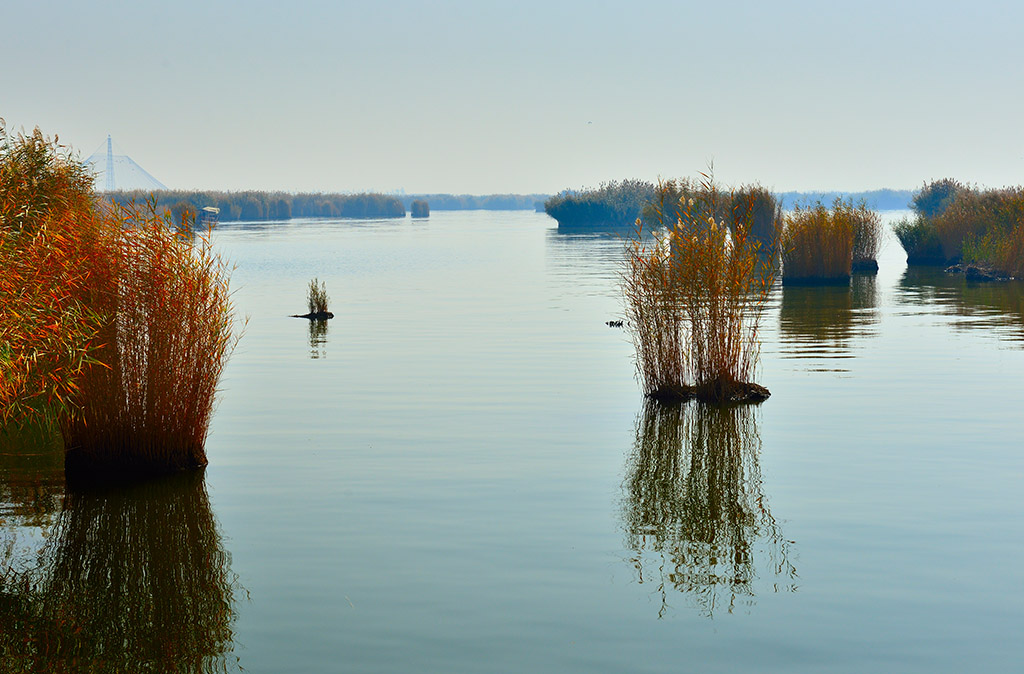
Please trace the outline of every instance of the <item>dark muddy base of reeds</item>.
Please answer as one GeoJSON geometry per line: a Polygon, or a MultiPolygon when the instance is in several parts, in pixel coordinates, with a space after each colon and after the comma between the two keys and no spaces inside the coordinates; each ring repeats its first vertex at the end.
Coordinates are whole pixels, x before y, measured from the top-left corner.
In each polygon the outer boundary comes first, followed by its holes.
{"type": "Polygon", "coordinates": [[[663,403],[670,403],[685,402],[694,400],[709,403],[759,403],[767,399],[771,394],[767,388],[754,383],[737,383],[724,387],[671,386],[659,388],[647,394],[648,398],[663,403]]]}
{"type": "Polygon", "coordinates": [[[303,318],[311,320],[326,320],[330,319],[334,317],[334,313],[327,311],[329,312],[321,312],[309,313],[302,315],[292,315],[289,317],[303,318]]]}
{"type": "Polygon", "coordinates": [[[914,266],[945,266],[949,265],[951,261],[943,256],[913,254],[907,253],[907,264],[914,266]]]}
{"type": "Polygon", "coordinates": [[[129,458],[122,456],[99,456],[77,449],[73,449],[65,452],[64,463],[65,479],[68,485],[78,488],[88,488],[126,485],[161,477],[204,469],[208,462],[204,452],[195,453],[172,462],[151,460],[137,457],[129,458]]]}
{"type": "Polygon", "coordinates": [[[876,260],[854,260],[851,269],[853,273],[867,274],[878,273],[879,267],[876,260]]]}
{"type": "Polygon", "coordinates": [[[951,274],[963,274],[966,280],[980,282],[1002,282],[1014,280],[1012,276],[1006,275],[991,267],[975,264],[965,264],[961,263],[946,268],[945,272],[951,274]]]}
{"type": "Polygon", "coordinates": [[[851,278],[848,274],[843,276],[829,277],[782,277],[782,286],[838,286],[849,285],[851,278]]]}

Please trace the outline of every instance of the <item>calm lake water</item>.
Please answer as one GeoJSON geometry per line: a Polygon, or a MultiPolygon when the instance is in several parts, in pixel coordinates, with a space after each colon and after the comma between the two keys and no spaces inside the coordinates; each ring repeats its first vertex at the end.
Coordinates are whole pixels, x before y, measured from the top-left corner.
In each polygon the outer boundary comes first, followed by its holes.
{"type": "Polygon", "coordinates": [[[137,660],[176,658],[186,671],[319,672],[1017,672],[1024,662],[1024,430],[1024,286],[971,286],[934,270],[909,269],[895,239],[882,250],[879,275],[855,278],[850,288],[777,288],[764,317],[761,377],[773,396],[760,406],[721,410],[694,404],[675,409],[646,406],[633,375],[632,347],[625,332],[604,324],[623,315],[617,281],[622,244],[616,236],[564,234],[543,213],[434,211],[428,220],[318,221],[222,225],[215,243],[235,265],[236,306],[249,325],[227,369],[207,448],[207,471],[130,489],[66,495],[57,454],[32,444],[33,458],[2,457],[0,559],[26,570],[32,585],[13,585],[0,598],[0,626],[12,671],[35,671],[10,657],[30,640],[45,665],[48,653],[74,652],[103,671],[137,660]],[[336,318],[321,329],[287,315],[305,312],[305,288],[314,276],[326,282],[336,318]]]}

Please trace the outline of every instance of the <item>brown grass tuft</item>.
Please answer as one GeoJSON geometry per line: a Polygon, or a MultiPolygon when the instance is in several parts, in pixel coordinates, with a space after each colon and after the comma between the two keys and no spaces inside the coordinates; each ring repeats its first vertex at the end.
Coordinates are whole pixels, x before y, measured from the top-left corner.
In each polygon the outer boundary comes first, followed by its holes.
{"type": "Polygon", "coordinates": [[[637,221],[638,234],[628,245],[623,285],[629,328],[637,351],[637,370],[646,396],[661,399],[699,398],[711,401],[766,398],[767,390],[751,382],[759,355],[758,323],[772,280],[764,273],[757,240],[752,234],[749,216],[729,228],[724,221],[714,219],[723,199],[708,176],[696,196],[679,201],[676,222],[665,234],[653,239],[643,237],[641,221],[637,221]]]}
{"type": "Polygon", "coordinates": [[[782,235],[783,284],[828,284],[849,282],[852,266],[856,211],[850,204],[837,199],[831,210],[820,203],[806,207],[798,206],[785,216],[785,223],[782,235]]]}

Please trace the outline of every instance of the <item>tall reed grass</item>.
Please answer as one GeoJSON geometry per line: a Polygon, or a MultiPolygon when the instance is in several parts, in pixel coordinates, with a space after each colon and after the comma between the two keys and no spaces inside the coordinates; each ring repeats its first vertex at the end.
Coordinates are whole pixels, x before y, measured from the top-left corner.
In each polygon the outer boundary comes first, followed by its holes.
{"type": "Polygon", "coordinates": [[[317,278],[313,278],[310,282],[307,292],[307,303],[310,314],[323,314],[328,312],[329,296],[326,290],[326,282],[319,282],[317,278]]]}
{"type": "Polygon", "coordinates": [[[906,220],[896,225],[895,231],[908,255],[908,262],[912,264],[953,264],[961,262],[986,268],[1005,276],[1024,277],[1024,186],[982,190],[947,179],[925,186],[915,200],[916,218],[912,221],[906,220]]]}
{"type": "Polygon", "coordinates": [[[837,199],[831,209],[820,203],[808,206],[798,206],[786,216],[781,242],[783,266],[783,284],[808,284],[812,285],[848,283],[851,275],[857,211],[849,202],[837,199]]]}
{"type": "Polygon", "coordinates": [[[107,288],[99,288],[89,302],[107,319],[99,331],[104,343],[95,356],[99,362],[88,367],[80,378],[78,405],[61,419],[69,467],[89,473],[114,471],[131,473],[172,472],[206,465],[205,441],[213,411],[218,382],[233,345],[233,317],[228,289],[229,268],[213,251],[208,233],[194,238],[174,227],[169,215],[157,215],[155,203],[115,207],[105,216],[117,224],[119,234],[110,242],[117,254],[107,288]]]}
{"type": "Polygon", "coordinates": [[[639,219],[637,235],[627,246],[623,286],[629,329],[635,346],[638,375],[647,396],[664,400],[697,398],[712,401],[767,398],[768,390],[752,382],[759,354],[758,327],[763,306],[772,282],[764,274],[757,239],[751,234],[751,217],[744,218],[730,227],[714,217],[723,196],[706,176],[697,197],[678,202],[675,223],[657,239],[643,238],[639,219]]]}
{"type": "Polygon", "coordinates": [[[418,199],[411,201],[410,208],[411,217],[416,218],[422,218],[429,217],[430,210],[428,201],[418,199]]]}
{"type": "Polygon", "coordinates": [[[104,474],[172,471],[206,464],[204,446],[218,380],[233,343],[227,267],[212,251],[208,235],[192,237],[191,227],[175,227],[168,212],[158,215],[155,202],[120,206],[95,202],[91,180],[68,150],[36,132],[13,139],[3,134],[0,164],[0,261],[6,272],[0,276],[0,422],[21,422],[34,415],[58,419],[66,449],[68,472],[104,474]]]}
{"type": "Polygon", "coordinates": [[[1011,276],[1021,276],[1024,271],[1024,187],[1010,187],[999,189],[982,190],[964,189],[958,192],[946,210],[931,220],[947,260],[953,262],[962,261],[990,266],[1011,276]]]}
{"type": "Polygon", "coordinates": [[[77,377],[88,364],[98,344],[96,336],[103,319],[84,299],[90,288],[111,264],[112,256],[105,244],[111,230],[96,214],[91,179],[69,149],[44,136],[37,128],[32,134],[9,136],[0,118],[0,314],[0,425],[27,422],[68,410],[77,392],[77,377]]]}
{"type": "Polygon", "coordinates": [[[844,207],[853,224],[854,234],[852,249],[851,271],[878,271],[877,257],[882,244],[882,225],[880,216],[877,212],[867,208],[866,204],[862,202],[858,204],[847,203],[844,207]]]}
{"type": "Polygon", "coordinates": [[[933,226],[926,216],[919,213],[912,218],[903,218],[893,226],[893,230],[907,255],[907,262],[911,265],[946,265],[948,261],[943,251],[942,244],[933,226]]]}

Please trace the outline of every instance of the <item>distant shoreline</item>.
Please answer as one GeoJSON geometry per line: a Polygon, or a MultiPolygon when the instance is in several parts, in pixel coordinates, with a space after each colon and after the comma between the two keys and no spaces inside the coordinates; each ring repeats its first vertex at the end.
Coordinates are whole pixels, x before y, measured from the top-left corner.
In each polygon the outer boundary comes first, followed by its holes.
{"type": "MultiPolygon", "coordinates": [[[[158,208],[176,209],[186,204],[197,211],[210,205],[220,209],[220,220],[224,222],[237,221],[283,220],[314,217],[353,218],[403,218],[410,209],[412,202],[418,200],[426,201],[431,211],[474,210],[534,210],[543,212],[545,202],[552,196],[544,194],[515,194],[509,193],[482,195],[435,193],[430,194],[330,193],[301,193],[254,191],[162,190],[149,192],[139,190],[102,193],[115,201],[123,203],[133,199],[139,203],[155,196],[158,208]]],[[[829,191],[791,191],[774,193],[785,210],[797,205],[818,202],[830,203],[837,198],[864,201],[869,208],[880,210],[908,209],[914,190],[879,189],[859,192],[829,191]]]]}

